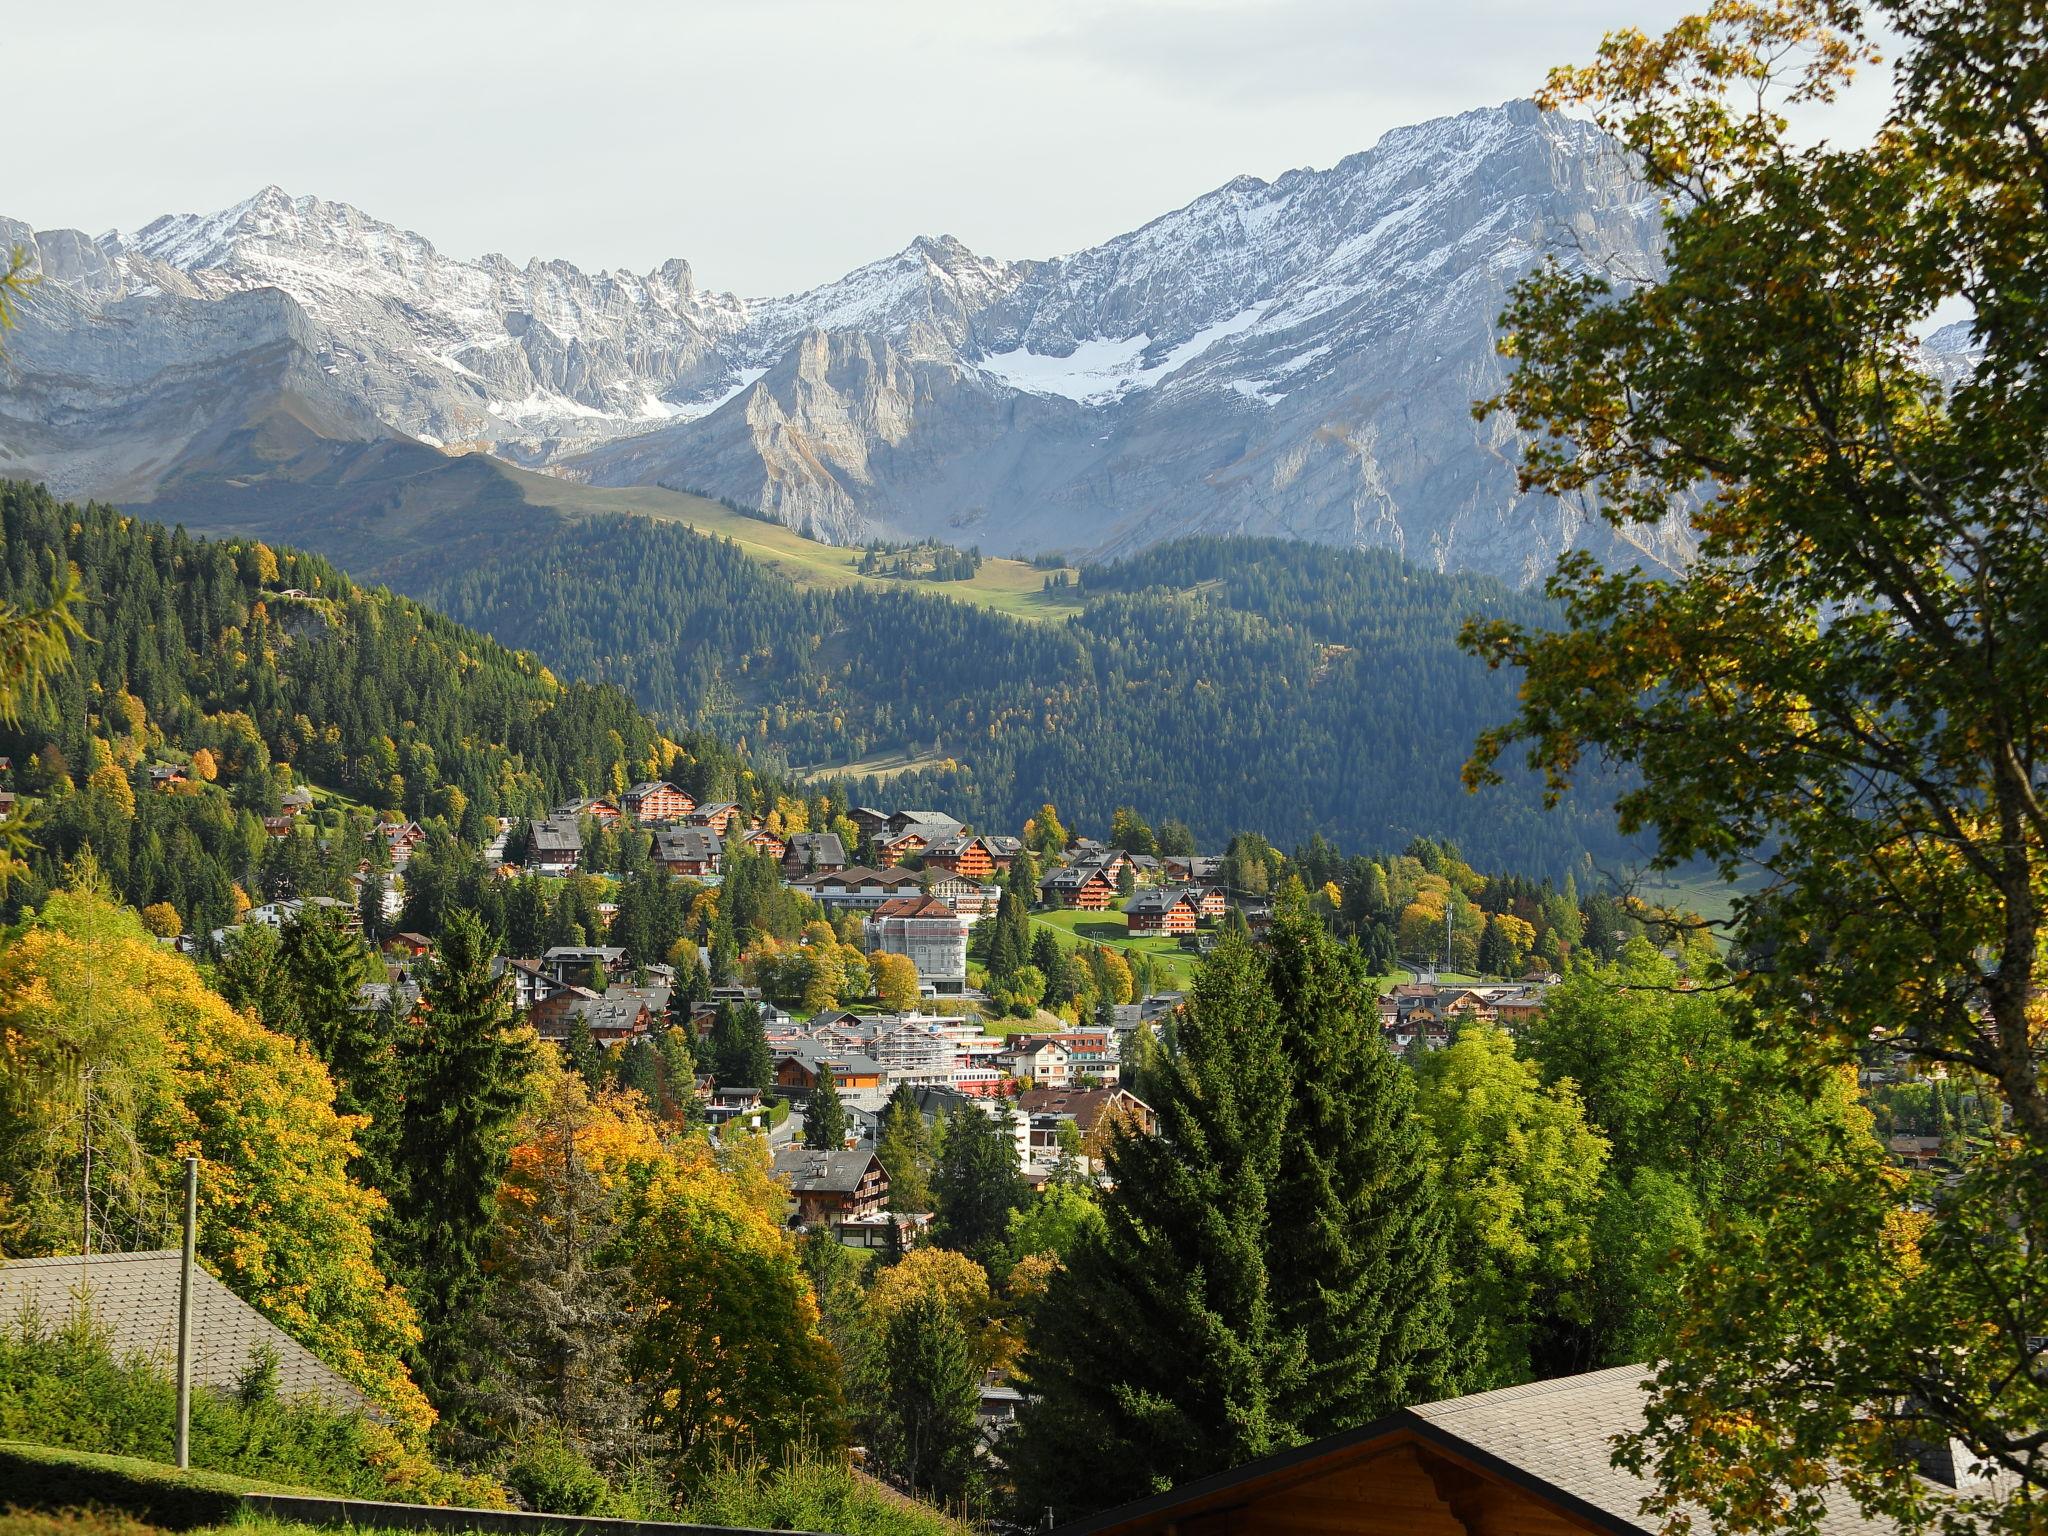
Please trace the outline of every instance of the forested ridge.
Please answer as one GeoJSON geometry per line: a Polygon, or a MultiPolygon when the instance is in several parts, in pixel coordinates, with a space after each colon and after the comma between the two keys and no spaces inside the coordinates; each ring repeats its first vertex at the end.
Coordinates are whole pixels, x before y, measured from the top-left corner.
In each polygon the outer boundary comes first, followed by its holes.
{"type": "Polygon", "coordinates": [[[88,845],[120,894],[138,907],[167,900],[198,929],[224,922],[259,884],[337,895],[355,869],[361,843],[327,839],[319,854],[332,868],[267,869],[279,859],[307,860],[309,839],[269,839],[261,823],[292,784],[318,784],[368,812],[441,817],[468,839],[480,842],[489,817],[534,815],[572,794],[610,792],[653,771],[686,776],[719,750],[713,741],[671,742],[615,687],[558,681],[540,664],[407,599],[356,584],[322,558],[253,541],[207,542],[100,505],[60,504],[42,488],[0,484],[0,601],[26,609],[45,599],[68,563],[79,574],[85,639],[16,722],[0,725],[0,750],[14,759],[14,784],[38,799],[38,853],[28,876],[8,891],[10,906],[35,905],[64,863],[88,845]],[[147,768],[174,765],[186,780],[175,792],[148,793],[147,768]]]}
{"type": "Polygon", "coordinates": [[[1085,573],[1086,609],[1061,625],[1026,623],[941,597],[869,590],[801,591],[722,541],[642,519],[601,518],[557,527],[486,563],[426,572],[411,586],[428,601],[567,672],[617,684],[658,716],[740,738],[762,761],[821,767],[908,753],[917,765],[881,783],[853,784],[854,797],[942,804],[983,825],[1016,825],[1049,798],[1086,823],[1104,823],[1118,804],[1185,820],[1206,844],[1253,826],[1284,846],[1319,832],[1349,846],[1401,846],[1416,836],[1449,836],[1482,864],[1559,871],[1589,851],[1604,859],[1622,853],[1597,791],[1545,813],[1534,785],[1520,780],[1480,800],[1463,792],[1457,771],[1478,732],[1512,711],[1513,683],[1456,650],[1458,627],[1476,612],[1538,623],[1544,603],[1483,579],[1429,574],[1384,551],[1333,550],[1276,540],[1194,539],[1085,573]]]}

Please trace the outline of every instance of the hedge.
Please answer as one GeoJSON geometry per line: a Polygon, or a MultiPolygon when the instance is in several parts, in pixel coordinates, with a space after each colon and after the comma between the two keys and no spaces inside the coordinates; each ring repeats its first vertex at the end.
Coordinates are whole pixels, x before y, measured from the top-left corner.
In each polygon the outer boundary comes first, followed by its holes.
{"type": "Polygon", "coordinates": [[[89,1508],[119,1510],[163,1529],[184,1530],[229,1523],[241,1514],[241,1492],[261,1485],[207,1471],[184,1472],[144,1460],[12,1443],[0,1443],[0,1503],[22,1508],[48,1511],[89,1508]]]}

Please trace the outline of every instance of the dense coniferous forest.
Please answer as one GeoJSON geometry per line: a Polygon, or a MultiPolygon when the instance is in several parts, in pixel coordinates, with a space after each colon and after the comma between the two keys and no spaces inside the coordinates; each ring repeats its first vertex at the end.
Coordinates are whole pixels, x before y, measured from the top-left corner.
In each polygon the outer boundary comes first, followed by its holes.
{"type": "Polygon", "coordinates": [[[1027,623],[938,597],[863,589],[803,592],[725,543],[670,524],[602,517],[556,528],[486,564],[443,569],[407,583],[425,600],[566,672],[617,684],[658,716],[737,737],[761,760],[822,769],[893,756],[912,765],[887,780],[850,785],[854,798],[942,804],[983,825],[1015,826],[1048,798],[1084,824],[1105,823],[1118,804],[1185,819],[1206,844],[1253,826],[1285,846],[1319,832],[1349,846],[1401,846],[1417,835],[1449,836],[1482,863],[1547,871],[1622,852],[1596,793],[1547,814],[1528,780],[1477,799],[1463,792],[1457,771],[1478,732],[1512,712],[1512,683],[1457,651],[1454,636],[1476,611],[1540,622],[1543,603],[1489,581],[1421,572],[1388,552],[1336,550],[1272,540],[1193,539],[1085,573],[1088,607],[1061,625],[1027,623]]]}
{"type": "Polygon", "coordinates": [[[0,727],[0,753],[12,758],[12,786],[37,798],[39,855],[29,877],[8,890],[9,906],[36,905],[62,865],[88,844],[122,897],[138,907],[168,901],[197,930],[229,920],[239,894],[340,894],[354,870],[372,812],[438,817],[471,841],[483,841],[489,817],[534,815],[572,794],[610,792],[653,771],[729,786],[736,770],[713,740],[669,741],[617,688],[559,682],[537,663],[408,600],[354,584],[324,559],[255,542],[205,542],[99,505],[78,508],[22,484],[0,485],[0,602],[32,607],[69,562],[80,573],[86,640],[19,721],[0,727]],[[262,822],[293,785],[318,786],[324,799],[312,816],[331,836],[269,838],[262,822]],[[152,766],[184,780],[152,786],[152,766]]]}

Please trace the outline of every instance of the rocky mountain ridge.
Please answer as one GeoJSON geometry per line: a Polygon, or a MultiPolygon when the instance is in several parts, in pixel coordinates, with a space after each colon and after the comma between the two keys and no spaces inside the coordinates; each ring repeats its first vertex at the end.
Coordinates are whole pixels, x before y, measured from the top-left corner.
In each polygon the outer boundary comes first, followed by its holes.
{"type": "MultiPolygon", "coordinates": [[[[451,259],[424,238],[344,205],[267,189],[236,207],[94,238],[0,222],[0,241],[25,244],[43,273],[9,345],[14,374],[0,394],[0,472],[44,475],[61,491],[145,502],[166,479],[256,474],[321,442],[404,436],[611,485],[657,483],[724,496],[832,541],[932,535],[998,552],[1111,555],[1192,532],[1274,534],[1336,544],[1393,546],[1420,563],[1531,581],[1574,542],[1614,547],[1614,535],[1575,510],[1516,492],[1513,431],[1470,419],[1470,403],[1502,380],[1494,323],[1514,279],[1544,257],[1654,274],[1662,214],[1617,147],[1593,128],[1516,102],[1396,131],[1326,170],[1238,180],[1103,245],[1052,260],[993,261],[948,238],[925,238],[809,293],[757,300],[702,289],[681,259],[643,274],[583,271],[565,262],[451,259]]],[[[1685,558],[1680,530],[1632,531],[1613,552],[1665,564],[1685,558]]]]}

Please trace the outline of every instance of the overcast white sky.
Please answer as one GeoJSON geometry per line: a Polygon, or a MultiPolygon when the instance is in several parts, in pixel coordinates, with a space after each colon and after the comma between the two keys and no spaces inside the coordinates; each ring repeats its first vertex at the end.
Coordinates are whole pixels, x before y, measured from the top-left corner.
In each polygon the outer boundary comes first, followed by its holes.
{"type": "Polygon", "coordinates": [[[40,227],[133,228],[161,212],[219,209],[270,183],[345,201],[422,233],[453,256],[564,257],[587,267],[648,268],[670,255],[690,260],[701,284],[757,296],[811,286],[926,234],[950,233],[990,256],[1056,255],[1126,230],[1235,176],[1330,164],[1395,126],[1531,93],[1550,64],[1588,58],[1604,29],[1627,22],[1656,28],[1685,8],[1678,0],[676,0],[359,0],[356,4],[106,1],[13,8],[3,28],[11,141],[0,179],[0,211],[40,227]]]}

